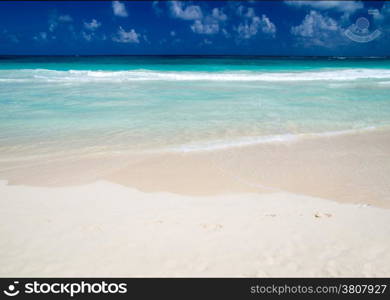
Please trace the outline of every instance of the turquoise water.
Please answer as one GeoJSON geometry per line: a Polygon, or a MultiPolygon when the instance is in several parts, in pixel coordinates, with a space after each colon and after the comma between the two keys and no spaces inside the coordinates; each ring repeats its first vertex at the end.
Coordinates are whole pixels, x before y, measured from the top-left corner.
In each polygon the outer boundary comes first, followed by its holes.
{"type": "Polygon", "coordinates": [[[289,140],[310,134],[323,135],[378,128],[390,125],[390,60],[381,58],[361,59],[329,58],[293,58],[218,57],[1,57],[0,62],[0,154],[4,159],[24,155],[44,155],[86,153],[165,151],[199,151],[259,143],[289,140]]]}

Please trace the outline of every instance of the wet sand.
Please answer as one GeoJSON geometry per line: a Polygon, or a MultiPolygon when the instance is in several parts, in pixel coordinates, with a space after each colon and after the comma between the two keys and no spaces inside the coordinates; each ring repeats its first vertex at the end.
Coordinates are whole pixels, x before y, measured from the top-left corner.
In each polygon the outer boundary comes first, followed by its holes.
{"type": "Polygon", "coordinates": [[[390,130],[379,130],[360,133],[323,137],[309,137],[293,142],[261,144],[224,150],[182,153],[161,153],[157,154],[86,157],[63,161],[59,159],[51,161],[16,162],[0,163],[0,179],[7,180],[9,184],[40,186],[71,186],[92,183],[98,180],[105,180],[149,193],[164,192],[190,196],[205,196],[227,194],[281,192],[288,192],[350,203],[361,203],[390,208],[390,130]]]}
{"type": "Polygon", "coordinates": [[[145,192],[169,192],[186,195],[210,195],[222,193],[261,192],[289,192],[345,202],[354,203],[363,203],[383,207],[390,208],[390,131],[378,131],[364,133],[315,138],[309,138],[296,142],[267,144],[224,150],[199,153],[171,154],[164,155],[139,163],[131,164],[105,177],[109,181],[136,188],[145,192]]]}

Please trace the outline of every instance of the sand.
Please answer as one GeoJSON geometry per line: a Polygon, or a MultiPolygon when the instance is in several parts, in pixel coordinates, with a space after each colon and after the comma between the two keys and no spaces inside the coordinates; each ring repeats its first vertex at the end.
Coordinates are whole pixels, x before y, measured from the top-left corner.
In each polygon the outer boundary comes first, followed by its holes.
{"type": "Polygon", "coordinates": [[[65,160],[58,157],[54,159],[13,160],[8,162],[0,159],[0,179],[6,180],[13,185],[48,186],[52,187],[82,185],[104,180],[116,183],[148,193],[166,192],[189,196],[208,196],[224,194],[259,193],[280,191],[306,195],[350,203],[360,204],[364,203],[386,208],[390,208],[390,184],[388,184],[390,175],[390,130],[374,130],[365,132],[324,137],[310,137],[291,142],[264,144],[235,148],[228,150],[181,153],[128,154],[96,156],[80,156],[65,160]]]}
{"type": "Polygon", "coordinates": [[[267,144],[214,152],[163,154],[132,157],[91,158],[64,162],[56,161],[27,163],[13,162],[0,164],[0,178],[8,181],[0,181],[0,276],[103,276],[218,276],[227,277],[250,276],[308,277],[327,276],[390,276],[390,194],[388,180],[390,176],[390,131],[376,131],[364,133],[308,139],[286,144],[267,144]]]}
{"type": "Polygon", "coordinates": [[[289,192],[345,202],[358,204],[364,203],[386,208],[390,208],[390,131],[385,130],[316,138],[307,138],[296,142],[263,144],[226,150],[196,153],[171,154],[161,155],[153,159],[146,159],[141,162],[131,163],[112,173],[104,176],[107,180],[148,192],[170,192],[186,195],[214,195],[223,193],[264,192],[289,192]]]}
{"type": "Polygon", "coordinates": [[[342,204],[327,200],[284,193],[252,194],[206,197],[189,197],[163,193],[148,194],[108,182],[100,181],[89,185],[67,188],[48,188],[0,185],[0,236],[0,276],[219,276],[390,276],[390,210],[358,205],[342,204]]]}

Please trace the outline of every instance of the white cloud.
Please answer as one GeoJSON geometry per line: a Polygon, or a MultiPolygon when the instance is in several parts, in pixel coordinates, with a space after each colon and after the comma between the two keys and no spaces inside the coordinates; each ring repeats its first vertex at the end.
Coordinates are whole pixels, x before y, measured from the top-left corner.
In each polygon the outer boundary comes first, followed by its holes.
{"type": "Polygon", "coordinates": [[[261,18],[262,23],[262,27],[261,28],[262,32],[267,33],[265,34],[275,35],[276,31],[276,27],[274,23],[271,22],[269,18],[265,15],[262,15],[262,20],[261,18]]]}
{"type": "Polygon", "coordinates": [[[373,14],[374,20],[381,22],[385,21],[386,19],[390,17],[390,4],[385,2],[380,10],[376,9],[371,9],[371,11],[375,11],[377,13],[373,14]]]}
{"type": "Polygon", "coordinates": [[[112,4],[113,12],[115,16],[122,17],[127,17],[128,15],[128,13],[124,4],[118,1],[113,1],[112,4]]]}
{"type": "Polygon", "coordinates": [[[69,15],[57,15],[56,10],[49,15],[49,31],[52,32],[57,28],[60,23],[71,23],[73,22],[73,18],[69,15]]]}
{"type": "Polygon", "coordinates": [[[256,35],[260,32],[267,34],[271,36],[275,36],[276,31],[276,27],[270,20],[267,16],[263,14],[261,17],[254,15],[251,17],[246,16],[248,19],[238,25],[235,29],[238,35],[239,40],[240,39],[249,39],[256,35]]]}
{"type": "Polygon", "coordinates": [[[169,1],[168,5],[170,12],[171,17],[179,19],[193,22],[190,26],[190,28],[194,33],[204,35],[211,35],[218,34],[221,30],[221,26],[227,19],[227,15],[224,13],[222,8],[214,8],[210,11],[205,14],[202,10],[200,6],[187,4],[188,3],[177,1],[169,1]]]}
{"type": "Polygon", "coordinates": [[[198,34],[208,34],[210,35],[215,34],[219,32],[219,23],[215,22],[209,22],[202,20],[196,20],[192,26],[191,24],[191,27],[192,31],[198,34]]]}
{"type": "Polygon", "coordinates": [[[242,5],[240,5],[237,9],[237,14],[242,17],[248,18],[252,18],[256,15],[254,9],[255,8],[249,7],[249,8],[242,5]]]}
{"type": "Polygon", "coordinates": [[[195,5],[188,5],[178,1],[170,1],[169,3],[170,11],[171,15],[175,18],[186,20],[195,20],[200,19],[204,16],[200,7],[195,5]]]}
{"type": "Polygon", "coordinates": [[[191,25],[191,29],[194,33],[201,34],[211,35],[219,33],[222,25],[227,19],[227,15],[223,12],[223,10],[218,8],[214,8],[209,15],[203,17],[203,18],[194,21],[193,25],[191,25]]]}
{"type": "Polygon", "coordinates": [[[317,12],[312,10],[309,14],[306,15],[302,23],[299,25],[291,28],[291,34],[304,37],[315,37],[319,32],[324,31],[336,31],[339,29],[336,21],[330,17],[324,16],[317,12]]]}
{"type": "Polygon", "coordinates": [[[84,27],[88,30],[93,31],[100,27],[101,25],[102,24],[95,19],[92,19],[91,22],[87,23],[89,22],[84,22],[84,27]]]}
{"type": "Polygon", "coordinates": [[[339,24],[335,20],[330,17],[313,10],[311,10],[305,17],[300,25],[291,28],[291,33],[307,46],[317,46],[332,47],[338,45],[338,42],[342,40],[342,29],[339,24]]]}
{"type": "Polygon", "coordinates": [[[212,11],[212,17],[217,20],[222,21],[226,21],[227,19],[227,15],[221,10],[223,9],[214,8],[212,11]]]}
{"type": "Polygon", "coordinates": [[[337,11],[344,12],[352,13],[364,7],[364,4],[360,1],[329,1],[315,0],[313,1],[285,1],[286,4],[291,6],[300,7],[309,7],[314,8],[320,10],[328,10],[332,9],[337,11]]]}
{"type": "Polygon", "coordinates": [[[276,33],[276,28],[275,24],[271,22],[271,21],[264,13],[261,17],[256,14],[254,8],[241,5],[236,8],[236,13],[241,19],[240,23],[234,27],[234,31],[235,31],[239,40],[250,39],[255,36],[259,33],[263,33],[268,35],[274,37],[276,33]]]}
{"type": "Polygon", "coordinates": [[[233,35],[228,32],[230,31],[235,32],[234,36],[238,39],[249,39],[260,33],[274,37],[276,33],[276,27],[266,15],[257,16],[254,8],[239,4],[235,5],[231,5],[229,4],[221,8],[214,8],[208,11],[204,10],[202,11],[201,7],[177,1],[170,1],[168,4],[171,16],[179,19],[193,21],[189,28],[195,33],[201,35],[215,35],[221,33],[225,38],[229,38],[233,35]],[[234,24],[235,19],[229,19],[228,15],[232,14],[235,14],[239,16],[239,22],[234,24]]]}
{"type": "Polygon", "coordinates": [[[139,34],[133,29],[127,32],[120,26],[117,32],[117,36],[114,36],[112,39],[113,41],[121,43],[140,43],[139,37],[140,39],[141,35],[139,34]]]}
{"type": "Polygon", "coordinates": [[[61,15],[58,17],[58,21],[63,23],[72,22],[73,20],[73,18],[69,15],[61,15]]]}
{"type": "MultiPolygon", "coordinates": [[[[385,31],[386,35],[390,32],[390,3],[388,2],[387,2],[383,4],[382,8],[378,10],[377,8],[376,13],[377,14],[373,14],[374,25],[376,25],[372,28],[375,28],[384,33],[385,31]]],[[[372,12],[375,9],[371,9],[372,12]]],[[[385,36],[384,34],[382,35],[385,36]]]]}
{"type": "Polygon", "coordinates": [[[86,33],[84,30],[82,33],[82,37],[87,41],[91,41],[93,38],[94,34],[92,33],[86,33]]]}
{"type": "Polygon", "coordinates": [[[34,40],[47,40],[48,35],[47,34],[46,32],[39,32],[38,35],[33,37],[34,40]]]}

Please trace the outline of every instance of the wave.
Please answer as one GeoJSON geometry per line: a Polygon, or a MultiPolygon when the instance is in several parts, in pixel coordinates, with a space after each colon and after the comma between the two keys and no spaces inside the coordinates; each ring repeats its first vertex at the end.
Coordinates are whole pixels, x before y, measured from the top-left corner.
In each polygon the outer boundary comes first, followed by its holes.
{"type": "Polygon", "coordinates": [[[99,71],[77,70],[61,71],[42,69],[23,69],[21,70],[0,70],[0,82],[26,82],[30,81],[47,82],[72,82],[76,83],[97,82],[120,82],[143,81],[258,81],[273,82],[320,81],[348,81],[362,79],[390,79],[390,69],[341,69],[314,71],[276,72],[244,71],[237,71],[231,72],[227,71],[221,72],[181,71],[159,71],[143,70],[121,71],[99,71]]]}
{"type": "Polygon", "coordinates": [[[260,144],[279,143],[285,143],[294,142],[300,140],[304,138],[325,137],[335,136],[342,135],[351,134],[378,129],[373,126],[356,129],[345,130],[335,131],[331,131],[319,133],[309,133],[291,134],[273,135],[253,137],[246,137],[231,141],[221,140],[204,143],[182,145],[182,146],[167,149],[167,151],[172,152],[182,152],[180,153],[194,152],[220,150],[260,144]]]}

